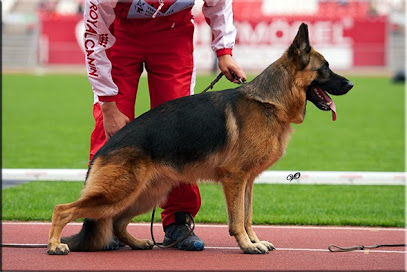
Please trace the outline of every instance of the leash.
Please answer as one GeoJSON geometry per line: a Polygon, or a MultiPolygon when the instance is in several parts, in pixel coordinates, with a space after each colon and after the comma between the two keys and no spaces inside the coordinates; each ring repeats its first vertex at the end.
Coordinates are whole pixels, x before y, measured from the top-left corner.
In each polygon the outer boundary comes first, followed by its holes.
{"type": "Polygon", "coordinates": [[[358,250],[373,249],[383,247],[404,247],[407,245],[405,244],[379,244],[368,246],[360,245],[349,247],[342,247],[335,245],[332,244],[328,246],[329,251],[332,252],[348,252],[358,250]]]}
{"type": "MultiPolygon", "coordinates": [[[[211,82],[209,86],[205,88],[202,92],[203,93],[207,92],[209,89],[213,89],[213,86],[225,75],[221,72],[220,72],[215,79],[211,82]]],[[[238,77],[231,71],[232,76],[237,80],[238,80],[239,84],[243,84],[246,82],[242,80],[242,79],[238,77]]]]}
{"type": "Polygon", "coordinates": [[[160,248],[169,248],[173,247],[184,240],[191,235],[195,227],[195,222],[191,214],[190,213],[186,213],[191,221],[192,223],[192,227],[190,227],[186,222],[185,224],[188,229],[188,232],[183,236],[177,240],[172,243],[168,245],[163,245],[163,243],[157,243],[154,237],[153,230],[154,217],[155,215],[156,208],[155,206],[152,212],[152,215],[150,229],[151,237],[154,244],[156,246],[160,248]]]}
{"type": "Polygon", "coordinates": [[[202,93],[206,92],[210,89],[213,89],[213,86],[222,78],[224,74],[222,72],[220,73],[219,73],[217,77],[210,83],[210,85],[203,90],[202,93]]]}
{"type": "Polygon", "coordinates": [[[47,248],[47,245],[45,244],[26,244],[8,243],[2,243],[1,245],[0,243],[0,247],[4,247],[21,248],[47,248]]]}

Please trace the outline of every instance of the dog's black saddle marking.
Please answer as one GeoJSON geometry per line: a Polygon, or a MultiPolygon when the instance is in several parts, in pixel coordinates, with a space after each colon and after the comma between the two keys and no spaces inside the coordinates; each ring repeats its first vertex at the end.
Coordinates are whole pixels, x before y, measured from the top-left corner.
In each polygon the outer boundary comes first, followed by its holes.
{"type": "Polygon", "coordinates": [[[229,103],[233,104],[233,100],[237,99],[240,94],[236,89],[231,89],[220,92],[199,94],[176,99],[163,104],[145,113],[131,122],[116,133],[97,153],[95,157],[107,155],[110,151],[126,147],[133,147],[139,150],[142,150],[155,161],[160,161],[168,163],[177,168],[181,168],[189,162],[195,162],[199,160],[204,160],[206,156],[215,152],[223,147],[227,141],[226,120],[225,110],[229,103]]]}

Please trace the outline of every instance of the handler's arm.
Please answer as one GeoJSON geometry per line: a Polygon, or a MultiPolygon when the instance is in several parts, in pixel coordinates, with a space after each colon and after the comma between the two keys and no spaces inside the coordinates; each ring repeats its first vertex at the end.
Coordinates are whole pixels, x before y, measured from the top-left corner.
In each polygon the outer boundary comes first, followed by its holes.
{"type": "Polygon", "coordinates": [[[206,0],[202,10],[207,22],[211,28],[213,40],[212,41],[212,48],[217,54],[219,62],[219,67],[223,74],[231,81],[237,83],[238,81],[233,77],[232,73],[234,73],[238,79],[246,80],[246,76],[242,68],[236,63],[232,57],[232,53],[235,42],[236,34],[236,29],[233,23],[233,19],[232,0],[206,0]]]}
{"type": "Polygon", "coordinates": [[[115,38],[109,29],[115,18],[114,8],[118,0],[85,0],[84,19],[85,30],[84,37],[84,41],[86,64],[88,78],[95,96],[95,103],[100,101],[103,117],[103,122],[107,140],[130,120],[117,108],[115,100],[118,93],[118,88],[113,81],[111,74],[112,65],[106,54],[106,50],[112,47],[115,42],[115,38]]]}

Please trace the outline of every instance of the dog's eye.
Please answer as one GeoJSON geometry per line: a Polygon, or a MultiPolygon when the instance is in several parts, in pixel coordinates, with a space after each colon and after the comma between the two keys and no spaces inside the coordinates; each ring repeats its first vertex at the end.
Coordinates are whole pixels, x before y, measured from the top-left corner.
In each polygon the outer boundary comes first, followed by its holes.
{"type": "Polygon", "coordinates": [[[328,77],[330,73],[329,64],[326,62],[320,67],[319,72],[323,77],[328,77]]]}

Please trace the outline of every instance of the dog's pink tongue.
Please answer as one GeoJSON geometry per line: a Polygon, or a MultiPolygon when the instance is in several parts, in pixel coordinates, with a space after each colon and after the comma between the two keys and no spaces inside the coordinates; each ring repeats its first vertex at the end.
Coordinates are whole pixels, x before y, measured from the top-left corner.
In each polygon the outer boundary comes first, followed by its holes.
{"type": "Polygon", "coordinates": [[[331,98],[323,91],[321,91],[322,94],[324,98],[327,102],[327,104],[330,108],[332,112],[332,120],[335,121],[336,121],[336,116],[337,118],[336,112],[336,108],[335,104],[331,98]]]}
{"type": "Polygon", "coordinates": [[[329,107],[330,106],[332,113],[332,120],[335,121],[336,121],[336,115],[337,117],[336,112],[336,108],[335,103],[331,100],[332,103],[330,105],[328,102],[329,107]]]}

